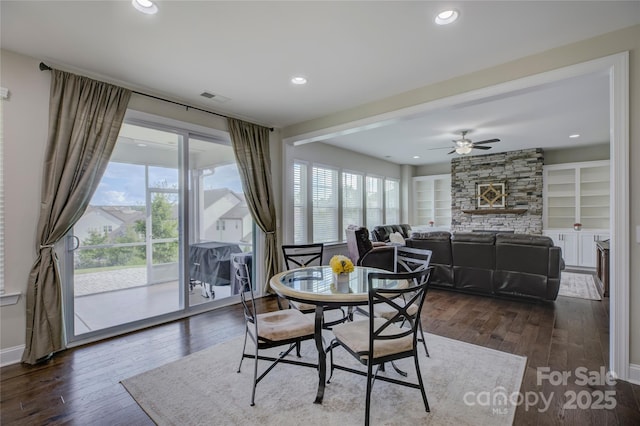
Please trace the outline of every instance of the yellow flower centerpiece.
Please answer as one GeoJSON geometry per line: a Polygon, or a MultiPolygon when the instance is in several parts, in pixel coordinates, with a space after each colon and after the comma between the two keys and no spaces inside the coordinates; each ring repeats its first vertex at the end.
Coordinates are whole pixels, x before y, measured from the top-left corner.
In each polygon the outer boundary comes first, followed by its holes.
{"type": "Polygon", "coordinates": [[[336,274],[346,273],[350,273],[354,271],[354,266],[351,260],[347,257],[343,255],[334,255],[330,260],[330,264],[332,271],[336,274]]]}
{"type": "Polygon", "coordinates": [[[343,255],[334,255],[330,261],[330,265],[334,274],[334,282],[331,289],[335,286],[335,291],[342,293],[349,293],[349,273],[354,272],[354,266],[351,260],[347,257],[343,255]]]}

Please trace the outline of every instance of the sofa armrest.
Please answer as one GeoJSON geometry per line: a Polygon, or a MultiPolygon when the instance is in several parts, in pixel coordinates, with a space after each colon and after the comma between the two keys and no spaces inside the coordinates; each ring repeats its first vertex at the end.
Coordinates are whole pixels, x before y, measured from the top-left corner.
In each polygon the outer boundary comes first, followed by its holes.
{"type": "Polygon", "coordinates": [[[549,278],[559,278],[562,270],[564,269],[564,262],[562,256],[562,251],[560,247],[555,246],[553,247],[549,247],[549,257],[548,274],[547,274],[549,278]]]}
{"type": "Polygon", "coordinates": [[[358,262],[358,266],[364,266],[373,267],[393,272],[395,269],[396,248],[392,246],[388,246],[383,246],[375,247],[363,255],[358,262]]]}

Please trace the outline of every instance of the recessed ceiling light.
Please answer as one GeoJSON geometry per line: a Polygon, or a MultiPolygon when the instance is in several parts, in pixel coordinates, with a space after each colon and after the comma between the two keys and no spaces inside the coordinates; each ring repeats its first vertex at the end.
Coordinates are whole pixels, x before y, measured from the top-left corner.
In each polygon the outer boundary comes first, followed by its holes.
{"type": "Polygon", "coordinates": [[[414,159],[418,159],[421,157],[417,155],[414,155],[413,157],[414,159]]]}
{"type": "Polygon", "coordinates": [[[299,76],[295,76],[297,77],[293,77],[291,80],[292,83],[298,85],[302,85],[307,83],[307,79],[305,77],[299,76]]]}
{"type": "Polygon", "coordinates": [[[580,134],[573,134],[568,137],[570,138],[576,138],[580,137],[580,134]]]}
{"type": "Polygon", "coordinates": [[[158,8],[156,4],[152,1],[148,0],[132,0],[132,4],[135,9],[145,14],[155,14],[158,12],[158,8]]]}
{"type": "Polygon", "coordinates": [[[459,15],[458,11],[454,9],[450,9],[452,10],[445,10],[437,14],[435,18],[435,23],[439,25],[446,25],[452,23],[457,20],[457,19],[459,15]]]}
{"type": "Polygon", "coordinates": [[[148,145],[144,143],[137,143],[137,146],[141,147],[145,147],[148,145]]]}

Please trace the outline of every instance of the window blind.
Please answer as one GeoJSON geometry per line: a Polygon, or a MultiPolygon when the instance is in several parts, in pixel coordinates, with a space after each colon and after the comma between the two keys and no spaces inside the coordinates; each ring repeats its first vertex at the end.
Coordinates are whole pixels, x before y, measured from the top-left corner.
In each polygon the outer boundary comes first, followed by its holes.
{"type": "Polygon", "coordinates": [[[366,224],[367,228],[371,229],[375,226],[383,224],[383,200],[382,179],[377,177],[366,176],[366,224]]]}
{"type": "Polygon", "coordinates": [[[392,224],[400,224],[400,184],[398,180],[390,179],[385,179],[385,223],[392,224]]]}
{"type": "Polygon", "coordinates": [[[344,237],[346,240],[346,227],[352,224],[359,225],[363,223],[363,175],[346,172],[342,172],[342,212],[344,233],[344,237]]]}
{"type": "Polygon", "coordinates": [[[313,243],[338,241],[338,174],[337,170],[318,167],[313,167],[312,174],[312,198],[313,228],[313,243]]]}
{"type": "Polygon", "coordinates": [[[306,164],[294,163],[293,182],[293,191],[294,227],[294,244],[305,244],[307,241],[307,168],[306,164]]]}

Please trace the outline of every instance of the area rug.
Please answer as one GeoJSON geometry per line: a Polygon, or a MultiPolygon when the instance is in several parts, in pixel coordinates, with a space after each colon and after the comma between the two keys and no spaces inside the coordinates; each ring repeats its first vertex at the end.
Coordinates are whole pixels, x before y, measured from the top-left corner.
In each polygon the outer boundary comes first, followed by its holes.
{"type": "Polygon", "coordinates": [[[564,272],[561,273],[561,281],[558,295],[563,296],[593,300],[602,300],[596,286],[593,275],[586,273],[580,273],[564,272]]]}
{"type": "MultiPolygon", "coordinates": [[[[313,403],[318,383],[317,370],[310,368],[280,364],[257,385],[255,406],[250,406],[253,360],[245,358],[241,374],[236,373],[243,341],[239,338],[190,355],[179,360],[122,381],[123,385],[145,412],[159,425],[363,425],[366,378],[336,369],[331,383],[326,386],[322,405],[313,403]]],[[[371,425],[512,425],[526,362],[526,358],[434,335],[426,334],[430,357],[426,357],[421,347],[419,359],[431,411],[426,413],[419,390],[380,381],[374,383],[372,394],[371,425]]],[[[341,349],[336,349],[336,360],[345,365],[360,366],[353,358],[341,349]]],[[[317,359],[314,342],[303,342],[303,358],[307,360],[317,359]]],[[[397,364],[409,374],[409,379],[416,380],[415,369],[411,360],[402,360],[397,364]]],[[[398,377],[391,367],[385,374],[398,377]]]]}

